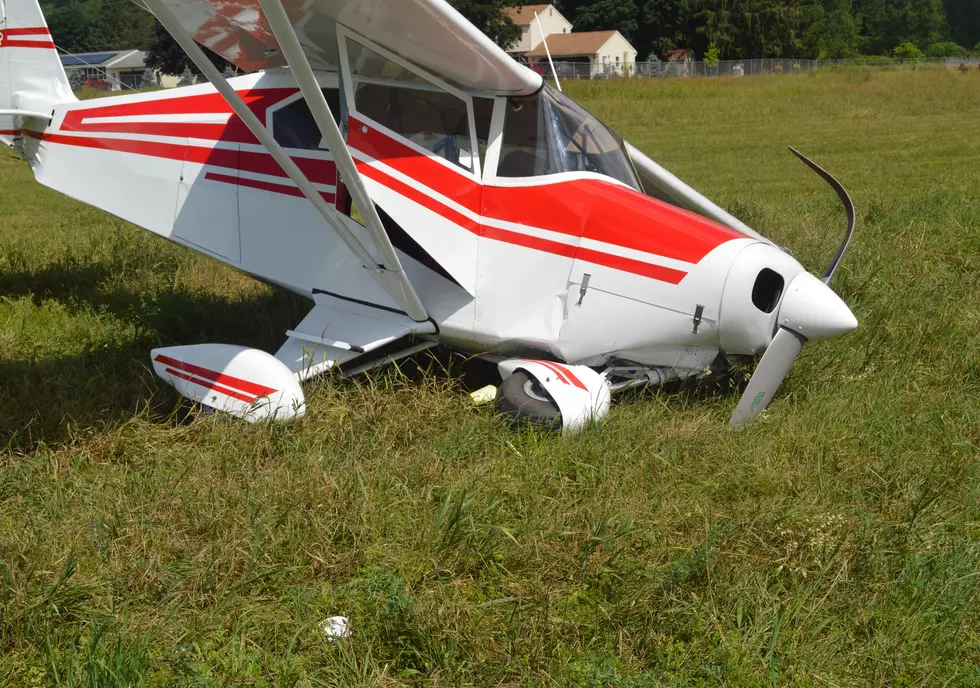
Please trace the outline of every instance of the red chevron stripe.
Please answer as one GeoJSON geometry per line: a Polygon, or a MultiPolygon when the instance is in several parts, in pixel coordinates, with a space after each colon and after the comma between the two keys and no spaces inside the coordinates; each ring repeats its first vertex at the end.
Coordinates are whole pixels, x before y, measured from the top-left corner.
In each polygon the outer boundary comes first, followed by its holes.
{"type": "Polygon", "coordinates": [[[154,360],[167,366],[204,378],[213,382],[232,387],[257,397],[269,396],[277,392],[277,390],[208,369],[189,363],[177,360],[159,353],[154,360]]]}
{"type": "Polygon", "coordinates": [[[210,390],[214,391],[250,404],[255,402],[256,398],[247,396],[235,391],[196,377],[174,370],[171,368],[166,368],[167,373],[196,384],[210,390]]]}

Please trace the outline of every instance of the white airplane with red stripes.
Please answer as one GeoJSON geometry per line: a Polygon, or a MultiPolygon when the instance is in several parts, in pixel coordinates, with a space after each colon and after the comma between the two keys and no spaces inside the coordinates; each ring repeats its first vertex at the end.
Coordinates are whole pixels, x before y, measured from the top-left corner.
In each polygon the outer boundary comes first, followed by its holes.
{"type": "Polygon", "coordinates": [[[828,286],[854,232],[854,206],[836,180],[800,156],[838,191],[849,214],[847,235],[828,270],[819,279],[783,250],[667,172],[534,71],[516,62],[443,0],[142,0],[210,83],[80,102],[74,97],[36,0],[0,0],[0,140],[27,159],[38,182],[312,301],[312,309],[275,354],[220,343],[175,347],[150,352],[155,372],[193,402],[250,420],[294,420],[306,412],[302,383],[337,367],[353,374],[439,344],[497,361],[503,380],[495,397],[500,412],[530,423],[573,430],[606,414],[615,392],[708,374],[764,354],[730,422],[737,429],[764,411],[805,342],[845,334],[858,325],[848,307],[828,286]],[[226,79],[202,52],[204,45],[246,73],[226,79]]]}

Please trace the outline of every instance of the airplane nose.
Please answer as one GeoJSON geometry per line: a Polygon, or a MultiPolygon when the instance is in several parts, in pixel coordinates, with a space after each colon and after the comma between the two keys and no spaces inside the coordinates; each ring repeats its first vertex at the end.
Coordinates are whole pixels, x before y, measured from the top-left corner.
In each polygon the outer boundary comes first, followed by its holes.
{"type": "Polygon", "coordinates": [[[853,331],[858,327],[858,321],[843,300],[825,283],[810,273],[801,273],[794,278],[788,287],[779,310],[778,319],[779,325],[796,332],[811,341],[827,339],[853,331]]]}

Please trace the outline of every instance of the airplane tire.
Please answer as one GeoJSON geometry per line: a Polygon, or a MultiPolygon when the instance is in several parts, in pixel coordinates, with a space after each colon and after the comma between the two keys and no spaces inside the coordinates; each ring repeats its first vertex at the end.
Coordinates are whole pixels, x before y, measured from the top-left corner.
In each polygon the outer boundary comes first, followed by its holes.
{"type": "Polygon", "coordinates": [[[498,412],[515,424],[529,424],[553,430],[560,430],[562,426],[560,411],[547,392],[534,377],[522,370],[517,370],[500,385],[496,398],[498,412]]]}

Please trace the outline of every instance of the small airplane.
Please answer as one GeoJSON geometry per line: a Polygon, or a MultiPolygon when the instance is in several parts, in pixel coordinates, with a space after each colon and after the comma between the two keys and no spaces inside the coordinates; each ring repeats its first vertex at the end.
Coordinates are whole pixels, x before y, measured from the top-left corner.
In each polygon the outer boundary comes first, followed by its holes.
{"type": "Polygon", "coordinates": [[[850,310],[828,286],[854,233],[854,206],[833,177],[799,156],[835,188],[849,214],[846,237],[825,274],[816,278],[786,252],[666,171],[534,71],[514,60],[442,0],[142,0],[211,83],[79,102],[72,92],[37,0],[0,0],[0,139],[28,161],[38,182],[312,301],[313,307],[275,354],[217,343],[152,350],[154,371],[188,400],[250,420],[294,420],[306,413],[302,382],[340,366],[350,375],[440,344],[496,361],[503,381],[496,393],[497,409],[516,420],[571,431],[607,414],[614,393],[704,375],[764,354],[730,421],[738,429],[765,410],[805,342],[839,336],[858,326],[850,310]],[[248,74],[226,79],[200,48],[205,46],[248,74]]]}

